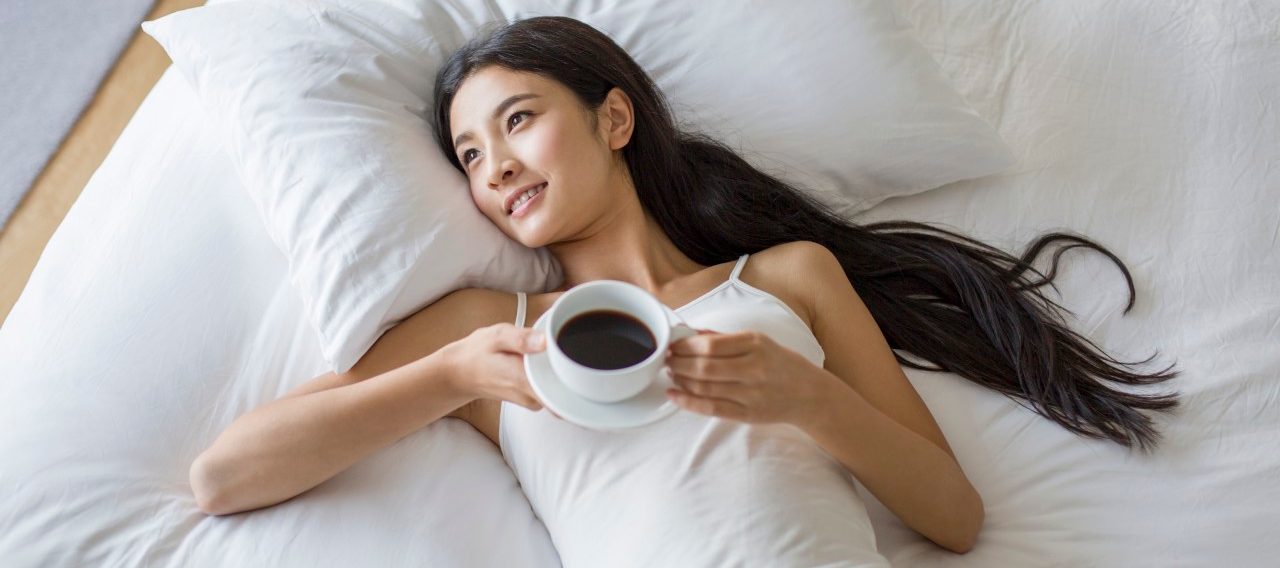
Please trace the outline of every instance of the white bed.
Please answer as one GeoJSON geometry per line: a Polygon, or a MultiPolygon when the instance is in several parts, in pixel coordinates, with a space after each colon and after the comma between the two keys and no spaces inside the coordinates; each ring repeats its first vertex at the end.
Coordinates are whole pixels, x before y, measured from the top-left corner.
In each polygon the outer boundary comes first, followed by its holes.
{"type": "MultiPolygon", "coordinates": [[[[1100,254],[1069,252],[1057,285],[1078,329],[1125,361],[1160,352],[1151,369],[1177,361],[1183,407],[1158,421],[1165,442],[1149,457],[1076,435],[954,375],[908,371],[986,503],[986,524],[973,552],[957,557],[909,531],[867,493],[881,553],[899,566],[1268,566],[1280,558],[1280,305],[1280,10],[1276,3],[1048,2],[996,1],[961,3],[897,0],[946,75],[1016,151],[1021,163],[1004,173],[886,202],[857,217],[861,221],[902,218],[940,222],[1013,251],[1043,231],[1064,229],[1086,234],[1117,252],[1133,272],[1139,300],[1127,316],[1123,278],[1100,254]]],[[[288,282],[283,258],[267,236],[222,150],[213,142],[188,87],[170,70],[155,88],[55,234],[0,335],[0,556],[5,566],[408,565],[465,566],[557,566],[556,552],[495,447],[463,422],[444,419],[288,503],[253,514],[211,518],[197,511],[186,480],[190,461],[235,417],[325,370],[319,347],[288,282]]]]}

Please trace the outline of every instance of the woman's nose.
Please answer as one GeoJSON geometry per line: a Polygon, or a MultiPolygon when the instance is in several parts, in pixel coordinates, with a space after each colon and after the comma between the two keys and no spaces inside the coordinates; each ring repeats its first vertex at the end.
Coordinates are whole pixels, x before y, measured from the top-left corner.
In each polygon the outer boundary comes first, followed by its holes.
{"type": "Polygon", "coordinates": [[[519,164],[516,160],[508,158],[500,161],[495,161],[495,166],[491,167],[488,178],[488,184],[491,189],[500,189],[505,185],[505,181],[509,178],[514,177],[518,174],[519,164]]]}

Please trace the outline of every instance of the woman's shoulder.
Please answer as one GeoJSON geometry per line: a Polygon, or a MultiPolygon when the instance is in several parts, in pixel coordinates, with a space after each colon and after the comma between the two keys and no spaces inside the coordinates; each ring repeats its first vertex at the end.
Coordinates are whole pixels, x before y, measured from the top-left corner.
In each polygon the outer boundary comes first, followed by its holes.
{"type": "Polygon", "coordinates": [[[769,293],[785,303],[812,328],[814,323],[816,288],[822,284],[822,279],[817,276],[823,273],[824,264],[836,262],[834,254],[822,244],[811,241],[793,241],[772,246],[751,255],[738,278],[751,286],[769,293]]]}
{"type": "Polygon", "coordinates": [[[564,293],[562,290],[556,292],[534,293],[527,294],[526,315],[524,323],[524,327],[531,327],[543,313],[550,309],[551,305],[564,293]]]}
{"type": "Polygon", "coordinates": [[[485,288],[461,288],[450,292],[432,303],[429,309],[433,309],[442,314],[447,313],[458,320],[450,323],[477,328],[504,322],[513,322],[517,304],[517,296],[513,293],[485,288]]]}
{"type": "Polygon", "coordinates": [[[802,268],[811,267],[818,263],[826,262],[836,257],[825,245],[812,241],[803,240],[789,242],[775,245],[752,256],[760,256],[772,259],[772,264],[781,264],[788,268],[802,268]]]}
{"type": "MultiPolygon", "coordinates": [[[[482,288],[466,288],[451,293],[450,295],[461,295],[458,301],[463,302],[484,313],[483,319],[515,323],[518,306],[518,293],[482,288]]],[[[526,306],[524,327],[530,327],[554,302],[564,292],[549,292],[543,293],[529,292],[524,294],[526,298],[526,306]]]]}
{"type": "Polygon", "coordinates": [[[484,311],[500,311],[509,304],[514,307],[517,300],[516,294],[499,290],[484,288],[462,288],[453,291],[442,297],[438,302],[453,302],[465,306],[470,309],[484,311]]]}

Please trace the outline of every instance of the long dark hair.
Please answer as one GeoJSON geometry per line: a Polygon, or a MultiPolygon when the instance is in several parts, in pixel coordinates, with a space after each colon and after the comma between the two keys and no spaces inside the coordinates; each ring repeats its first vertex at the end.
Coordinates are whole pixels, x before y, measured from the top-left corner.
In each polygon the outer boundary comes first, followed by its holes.
{"type": "Polygon", "coordinates": [[[1127,267],[1107,249],[1081,236],[1053,231],[1034,240],[1020,258],[954,232],[917,222],[899,221],[857,225],[838,215],[811,196],[759,170],[723,144],[699,134],[679,131],[665,98],[642,68],[616,42],[587,24],[565,17],[538,17],[507,24],[477,38],[453,54],[439,72],[434,86],[437,141],[454,166],[461,170],[450,139],[449,109],[459,86],[471,74],[489,65],[538,74],[566,85],[588,109],[596,109],[615,86],[631,97],[635,116],[633,135],[622,151],[641,204],[685,255],[703,265],[718,264],[783,243],[805,240],[820,243],[834,253],[902,365],[923,370],[952,372],[1000,392],[1078,434],[1148,450],[1160,436],[1143,410],[1167,411],[1177,405],[1177,394],[1136,394],[1112,385],[1153,385],[1177,376],[1172,366],[1148,375],[1131,370],[1155,356],[1136,363],[1116,361],[1091,341],[1068,328],[1061,314],[1064,308],[1043,295],[1041,288],[1052,283],[1062,252],[1081,246],[1107,255],[1122,271],[1129,288],[1128,314],[1136,293],[1127,267]],[[1055,241],[1066,244],[1054,252],[1048,276],[1031,266],[1040,253],[1055,241]],[[902,351],[932,365],[908,360],[902,351]]]}

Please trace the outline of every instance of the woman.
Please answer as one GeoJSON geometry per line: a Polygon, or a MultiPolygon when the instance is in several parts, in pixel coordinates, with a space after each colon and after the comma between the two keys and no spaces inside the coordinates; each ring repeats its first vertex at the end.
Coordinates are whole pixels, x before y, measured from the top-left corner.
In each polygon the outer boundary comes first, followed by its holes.
{"type": "MultiPolygon", "coordinates": [[[[1098,250],[1117,262],[1134,292],[1125,266],[1104,248],[1076,235],[1043,235],[1019,258],[954,233],[912,222],[853,225],[711,140],[677,131],[663,97],[640,67],[606,35],[568,18],[533,18],[503,27],[456,52],[436,77],[437,141],[466,177],[474,203],[501,231],[529,247],[548,247],[565,271],[561,290],[528,296],[478,289],[455,291],[388,331],[349,374],[321,376],[235,421],[192,466],[192,483],[202,510],[218,515],[270,505],[300,494],[375,451],[444,416],[462,417],[500,446],[566,562],[590,560],[594,545],[634,554],[674,546],[658,534],[673,524],[700,532],[767,505],[764,500],[803,503],[800,487],[840,505],[830,518],[770,512],[769,522],[796,522],[802,535],[832,524],[856,528],[865,516],[848,480],[850,473],[908,525],[941,546],[960,553],[971,549],[984,519],[982,500],[966,478],[932,416],[899,367],[949,371],[1006,394],[1078,434],[1148,450],[1158,437],[1144,410],[1168,410],[1176,404],[1176,395],[1135,395],[1110,385],[1152,385],[1176,376],[1170,371],[1134,373],[1065,326],[1056,305],[1039,291],[1053,279],[1061,251],[1078,246],[1098,250]],[[521,355],[545,349],[545,338],[528,328],[565,289],[605,277],[645,287],[704,333],[672,344],[667,362],[677,387],[667,394],[685,411],[647,428],[611,435],[577,428],[541,410],[524,373],[521,355]],[[1063,241],[1047,277],[1030,263],[1054,241],[1063,241]],[[572,542],[583,528],[608,535],[602,544],[572,542]],[[743,467],[754,484],[742,491],[743,467]],[[897,349],[933,365],[908,361],[897,349]],[[599,478],[614,482],[582,489],[599,478]]],[[[764,564],[786,564],[786,551],[765,551],[764,564]]],[[[713,543],[745,535],[743,527],[713,543]]],[[[796,545],[811,560],[815,550],[796,545]]]]}

